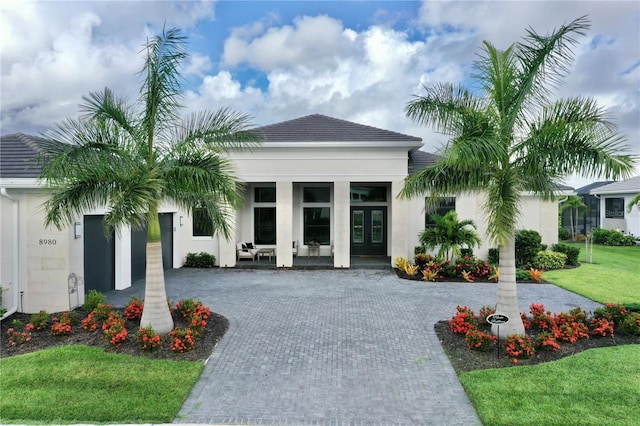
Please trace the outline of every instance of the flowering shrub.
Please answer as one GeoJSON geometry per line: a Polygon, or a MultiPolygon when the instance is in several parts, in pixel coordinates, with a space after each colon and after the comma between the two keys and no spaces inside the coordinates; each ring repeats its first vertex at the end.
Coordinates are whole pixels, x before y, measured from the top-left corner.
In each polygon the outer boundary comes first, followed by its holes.
{"type": "Polygon", "coordinates": [[[544,271],[540,269],[536,269],[532,267],[532,268],[529,269],[529,275],[532,280],[536,282],[541,282],[542,280],[542,274],[544,271]]]}
{"type": "Polygon", "coordinates": [[[141,318],[143,309],[143,301],[137,298],[132,296],[129,303],[125,308],[124,312],[125,316],[128,320],[136,320],[141,318]]]}
{"type": "Polygon", "coordinates": [[[113,306],[108,304],[100,303],[99,303],[93,311],[95,316],[97,320],[101,321],[105,321],[110,316],[112,311],[113,311],[113,306]]]}
{"type": "Polygon", "coordinates": [[[81,323],[84,330],[91,332],[97,330],[99,324],[98,323],[97,318],[96,320],[95,310],[93,310],[83,319],[81,323]]]}
{"type": "Polygon", "coordinates": [[[464,278],[463,271],[475,278],[490,277],[493,273],[493,267],[484,261],[467,256],[465,256],[452,263],[447,261],[442,265],[443,275],[455,278],[464,278]]]}
{"type": "Polygon", "coordinates": [[[174,330],[169,333],[169,335],[172,339],[170,347],[173,352],[177,352],[182,353],[193,350],[195,346],[195,339],[192,330],[188,329],[184,330],[179,328],[175,328],[174,330]]]}
{"type": "Polygon", "coordinates": [[[530,312],[534,317],[539,316],[545,314],[545,309],[543,304],[531,304],[529,310],[530,312]]]}
{"type": "Polygon", "coordinates": [[[191,330],[194,337],[200,337],[204,330],[206,326],[207,322],[199,315],[193,315],[190,320],[190,323],[188,328],[191,330]]]}
{"type": "Polygon", "coordinates": [[[536,347],[542,350],[550,351],[554,351],[559,350],[560,346],[557,342],[556,338],[554,334],[550,332],[542,332],[537,336],[536,341],[536,347]]]}
{"type": "Polygon", "coordinates": [[[428,254],[422,253],[417,253],[414,257],[414,263],[419,266],[420,269],[424,269],[427,265],[428,263],[433,261],[434,260],[432,256],[428,254]]]}
{"type": "Polygon", "coordinates": [[[156,334],[151,326],[149,326],[144,328],[140,328],[136,334],[135,340],[139,345],[142,350],[150,352],[156,350],[160,346],[162,341],[160,336],[156,334]]]}
{"type": "Polygon", "coordinates": [[[588,330],[587,326],[583,323],[575,322],[562,324],[556,327],[555,334],[556,338],[572,343],[575,343],[578,339],[585,338],[589,338],[588,330]]]}
{"type": "Polygon", "coordinates": [[[497,337],[489,333],[484,332],[476,330],[469,330],[465,335],[465,340],[469,349],[474,350],[485,352],[489,351],[491,349],[491,345],[497,341],[497,337]]]}
{"type": "Polygon", "coordinates": [[[115,347],[120,347],[127,338],[128,337],[128,333],[125,327],[125,322],[118,312],[112,311],[104,323],[102,327],[104,334],[104,338],[108,340],[109,344],[115,347]]]}
{"type": "Polygon", "coordinates": [[[43,330],[47,328],[50,315],[47,311],[42,310],[36,314],[32,314],[29,323],[33,326],[35,330],[43,330]]]}
{"type": "Polygon", "coordinates": [[[176,303],[176,309],[184,318],[189,319],[194,316],[199,316],[205,320],[209,317],[211,313],[210,309],[206,306],[200,301],[195,301],[195,302],[191,299],[186,299],[180,301],[176,303]]]}
{"type": "Polygon", "coordinates": [[[483,305],[479,311],[478,318],[480,324],[488,324],[486,318],[490,315],[495,313],[496,311],[495,306],[493,307],[483,305]]]}
{"type": "Polygon", "coordinates": [[[531,327],[531,321],[528,316],[524,312],[520,312],[521,319],[523,323],[525,330],[529,330],[531,327]]]}
{"type": "Polygon", "coordinates": [[[18,346],[28,342],[31,340],[32,336],[31,332],[35,327],[29,322],[26,327],[26,331],[21,330],[24,324],[20,321],[16,320],[13,320],[11,328],[7,329],[7,333],[9,337],[9,346],[18,346]]]}
{"type": "Polygon", "coordinates": [[[605,337],[608,336],[614,336],[613,323],[605,318],[592,318],[591,322],[591,326],[593,327],[592,331],[592,335],[605,337]]]}
{"type": "Polygon", "coordinates": [[[640,335],[640,313],[632,313],[624,318],[620,324],[620,331],[622,334],[633,335],[640,335]]]}
{"type": "Polygon", "coordinates": [[[529,336],[523,335],[514,334],[507,336],[503,344],[503,345],[508,356],[517,359],[524,358],[528,358],[534,355],[535,351],[531,340],[529,336]]]}
{"type": "Polygon", "coordinates": [[[72,325],[77,324],[77,318],[73,312],[63,312],[60,317],[54,316],[52,319],[53,323],[51,329],[53,335],[66,335],[71,333],[72,329],[72,325]]]}
{"type": "Polygon", "coordinates": [[[593,314],[594,318],[604,318],[613,323],[617,325],[620,325],[624,317],[627,315],[628,311],[624,306],[610,303],[602,307],[596,308],[593,314]]]}
{"type": "Polygon", "coordinates": [[[469,331],[477,329],[477,321],[473,312],[466,306],[462,307],[457,305],[457,314],[449,322],[451,331],[455,334],[465,334],[469,331]]]}

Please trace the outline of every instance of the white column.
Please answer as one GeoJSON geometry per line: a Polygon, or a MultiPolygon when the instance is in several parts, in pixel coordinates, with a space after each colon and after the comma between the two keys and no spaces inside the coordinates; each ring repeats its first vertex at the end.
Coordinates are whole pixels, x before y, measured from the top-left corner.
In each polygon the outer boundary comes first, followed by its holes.
{"type": "Polygon", "coordinates": [[[290,181],[278,181],[276,184],[276,265],[279,267],[293,267],[293,183],[290,181]]]}
{"type": "Polygon", "coordinates": [[[226,240],[222,235],[218,234],[219,248],[219,254],[218,265],[222,268],[231,267],[235,267],[236,263],[236,230],[237,216],[240,212],[235,211],[229,215],[228,224],[232,230],[230,239],[226,240]]]}
{"type": "Polygon", "coordinates": [[[127,226],[122,228],[120,232],[115,234],[115,290],[121,290],[131,287],[131,228],[127,226]]]}
{"type": "Polygon", "coordinates": [[[391,189],[391,224],[390,235],[392,243],[391,246],[391,266],[394,266],[394,260],[398,257],[407,257],[411,258],[408,248],[408,201],[397,199],[397,195],[404,185],[404,181],[393,181],[391,189]]]}
{"type": "Polygon", "coordinates": [[[334,223],[333,227],[334,233],[333,237],[334,249],[334,267],[339,268],[350,268],[350,234],[351,230],[350,223],[350,181],[339,181],[334,183],[334,195],[333,206],[334,212],[333,217],[334,223]]]}

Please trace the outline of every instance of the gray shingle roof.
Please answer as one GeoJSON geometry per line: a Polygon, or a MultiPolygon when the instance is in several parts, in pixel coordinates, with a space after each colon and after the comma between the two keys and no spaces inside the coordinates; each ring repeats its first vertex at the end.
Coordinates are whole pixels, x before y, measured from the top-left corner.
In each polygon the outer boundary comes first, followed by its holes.
{"type": "Polygon", "coordinates": [[[38,155],[37,141],[34,137],[20,133],[0,136],[0,178],[36,178],[40,176],[41,166],[34,160],[38,155]]]}
{"type": "Polygon", "coordinates": [[[607,185],[614,182],[615,181],[598,181],[600,182],[595,182],[577,189],[575,194],[582,195],[589,195],[592,190],[602,186],[607,185]]]}
{"type": "Polygon", "coordinates": [[[438,158],[438,155],[420,150],[414,149],[409,152],[409,173],[412,173],[425,167],[430,166],[435,164],[438,158]]]}
{"type": "Polygon", "coordinates": [[[420,143],[423,139],[399,133],[318,114],[314,114],[257,128],[252,131],[261,136],[265,142],[393,142],[413,142],[420,143]]]}
{"type": "Polygon", "coordinates": [[[624,194],[628,193],[631,194],[640,193],[640,176],[637,176],[623,181],[612,183],[607,185],[601,186],[595,189],[591,190],[591,194],[624,194]]]}

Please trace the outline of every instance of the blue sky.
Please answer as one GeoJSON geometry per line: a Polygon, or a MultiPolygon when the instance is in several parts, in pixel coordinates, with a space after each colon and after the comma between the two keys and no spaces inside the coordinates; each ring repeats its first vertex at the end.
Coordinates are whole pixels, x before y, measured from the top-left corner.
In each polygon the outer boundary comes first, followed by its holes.
{"type": "MultiPolygon", "coordinates": [[[[3,0],[0,4],[0,133],[37,133],[68,117],[76,117],[82,96],[107,86],[123,97],[136,98],[141,60],[140,49],[147,36],[157,34],[163,25],[181,28],[189,38],[192,60],[188,67],[185,104],[187,111],[228,107],[250,114],[258,126],[318,113],[422,137],[427,151],[436,151],[445,137],[406,119],[403,109],[412,96],[421,93],[422,85],[443,81],[467,82],[470,66],[485,38],[502,49],[521,38],[529,26],[542,34],[587,13],[593,26],[574,50],[576,61],[571,73],[555,94],[559,97],[584,95],[594,97],[610,114],[625,133],[634,152],[640,153],[640,5],[637,1],[604,2],[592,1],[469,1],[134,1],[128,2],[3,0]]],[[[572,178],[567,183],[578,186],[587,180],[572,178]]]]}

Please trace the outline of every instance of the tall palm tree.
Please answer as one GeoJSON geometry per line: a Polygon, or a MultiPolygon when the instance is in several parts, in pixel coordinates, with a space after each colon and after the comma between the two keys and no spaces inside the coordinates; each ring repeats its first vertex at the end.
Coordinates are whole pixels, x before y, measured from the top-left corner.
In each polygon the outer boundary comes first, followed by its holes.
{"type": "Polygon", "coordinates": [[[159,204],[165,199],[190,212],[196,209],[212,223],[214,229],[227,239],[231,233],[228,218],[242,202],[242,192],[225,155],[229,150],[246,149],[258,143],[256,137],[249,132],[250,120],[246,115],[226,109],[194,113],[181,119],[181,67],[188,57],[185,47],[186,39],[178,29],[170,29],[147,41],[144,50],[146,58],[141,74],[141,86],[137,102],[131,103],[115,96],[109,88],[83,97],[81,118],[66,120],[44,135],[42,179],[54,190],[51,197],[44,205],[46,213],[45,224],[62,228],[90,209],[106,205],[105,231],[130,226],[137,230],[147,225],[145,300],[141,326],[151,325],[156,332],[164,334],[172,330],[173,323],[167,303],[162,262],[161,236],[158,214],[159,204]]]}
{"type": "Polygon", "coordinates": [[[559,84],[573,61],[572,46],[577,44],[576,36],[583,35],[590,26],[586,17],[581,17],[547,35],[540,35],[530,28],[523,40],[501,50],[485,40],[479,59],[475,62],[473,79],[479,85],[471,91],[459,85],[443,83],[425,87],[426,96],[417,96],[407,104],[406,112],[409,118],[422,125],[432,125],[439,131],[450,136],[437,163],[414,173],[407,178],[399,196],[405,198],[428,194],[428,200],[436,200],[440,197],[463,193],[485,193],[487,198],[483,207],[487,218],[488,236],[500,246],[500,272],[497,311],[508,316],[511,320],[501,326],[500,335],[523,333],[524,329],[519,313],[515,275],[514,234],[524,192],[532,193],[546,200],[552,200],[561,178],[574,172],[592,176],[602,175],[615,179],[628,176],[632,170],[634,158],[624,153],[628,148],[612,123],[606,120],[602,111],[591,98],[579,97],[551,101],[548,83],[553,87],[559,84]]]}
{"type": "Polygon", "coordinates": [[[574,214],[573,216],[570,213],[570,219],[572,234],[572,241],[577,241],[577,234],[578,216],[580,212],[588,209],[587,205],[583,203],[582,199],[576,195],[570,195],[565,202],[563,202],[560,208],[560,215],[566,210],[571,208],[574,214]],[[574,220],[574,216],[575,215],[575,222],[574,220]]]}
{"type": "Polygon", "coordinates": [[[475,231],[475,225],[472,220],[467,220],[459,221],[457,214],[453,209],[442,216],[434,213],[430,216],[435,225],[424,229],[419,235],[419,239],[422,245],[428,249],[434,249],[440,247],[437,256],[446,260],[452,260],[460,256],[460,247],[464,245],[470,248],[480,245],[481,240],[475,231]]]}

